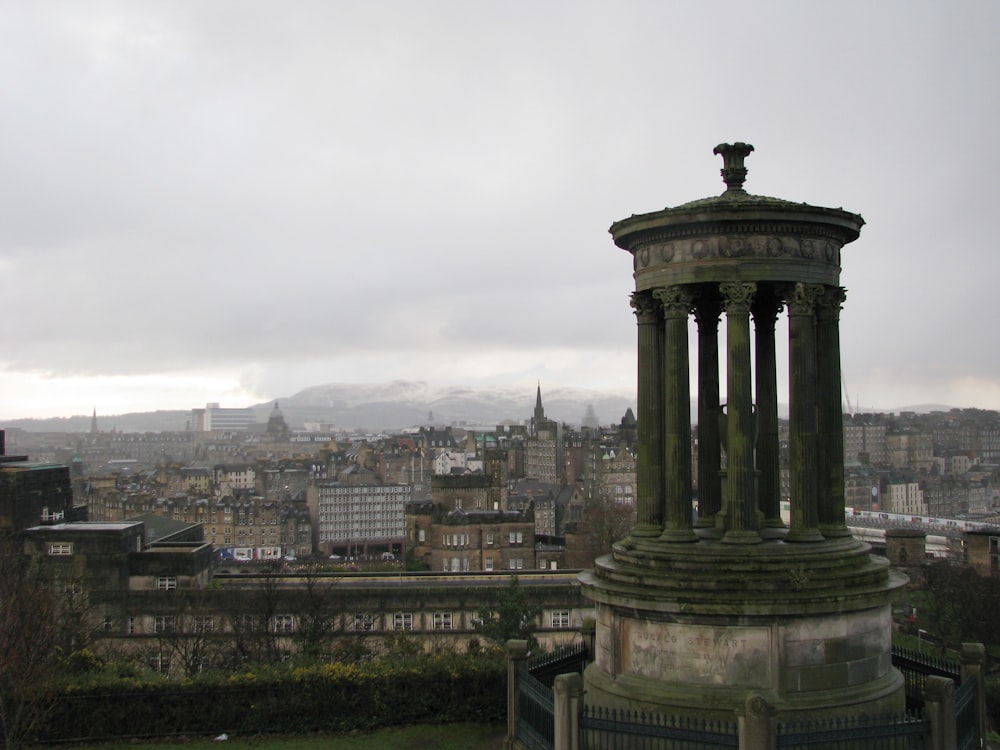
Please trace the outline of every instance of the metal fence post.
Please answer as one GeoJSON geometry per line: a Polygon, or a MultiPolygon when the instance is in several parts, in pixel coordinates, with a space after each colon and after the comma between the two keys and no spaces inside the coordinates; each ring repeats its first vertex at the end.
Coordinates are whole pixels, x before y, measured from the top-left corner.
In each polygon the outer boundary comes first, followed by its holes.
{"type": "Polygon", "coordinates": [[[525,665],[528,654],[528,642],[524,640],[510,640],[506,642],[507,658],[507,734],[504,745],[505,748],[515,748],[518,734],[520,675],[525,665]]]}
{"type": "Polygon", "coordinates": [[[986,694],[984,672],[986,653],[984,645],[980,643],[962,643],[961,648],[961,678],[963,685],[969,678],[976,681],[976,702],[978,735],[979,743],[983,744],[988,736],[988,730],[986,712],[986,694]]]}
{"type": "Polygon", "coordinates": [[[554,711],[554,743],[553,750],[579,750],[580,702],[583,690],[582,676],[578,673],[569,673],[556,676],[553,685],[554,711]]]}
{"type": "Polygon", "coordinates": [[[939,676],[927,675],[924,690],[925,711],[930,723],[930,745],[928,750],[954,750],[957,742],[955,702],[955,683],[951,678],[939,676]]]}

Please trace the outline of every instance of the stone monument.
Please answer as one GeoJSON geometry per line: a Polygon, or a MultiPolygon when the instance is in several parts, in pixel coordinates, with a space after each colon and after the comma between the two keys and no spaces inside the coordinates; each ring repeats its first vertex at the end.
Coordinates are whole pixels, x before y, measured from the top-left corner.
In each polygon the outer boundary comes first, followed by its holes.
{"type": "Polygon", "coordinates": [[[617,221],[609,229],[616,245],[633,255],[635,287],[631,302],[638,321],[638,519],[630,534],[579,578],[598,615],[594,661],[585,671],[586,704],[730,720],[736,712],[766,711],[779,720],[903,711],[903,679],[891,665],[891,596],[906,581],[850,534],[845,522],[839,313],[846,294],[839,284],[842,247],[858,238],[864,219],[850,212],[748,194],[743,187],[751,144],[717,145],[726,189],[721,195],[617,221]],[[782,521],[775,324],[784,309],[788,309],[790,516],[787,524],[782,521]],[[697,479],[693,476],[688,324],[691,315],[697,324],[697,479]],[[720,317],[725,316],[725,402],[721,396],[719,351],[720,317]],[[697,485],[697,520],[692,509],[697,485]]]}

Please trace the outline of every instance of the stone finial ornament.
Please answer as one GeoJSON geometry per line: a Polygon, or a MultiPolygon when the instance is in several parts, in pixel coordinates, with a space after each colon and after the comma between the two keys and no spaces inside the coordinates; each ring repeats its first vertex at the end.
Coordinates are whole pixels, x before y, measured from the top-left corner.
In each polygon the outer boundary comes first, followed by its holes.
{"type": "Polygon", "coordinates": [[[752,145],[741,142],[731,144],[725,143],[717,145],[713,150],[714,154],[722,155],[724,160],[724,167],[720,172],[727,187],[727,193],[744,193],[743,185],[746,179],[747,171],[744,165],[744,159],[755,149],[752,145]]]}

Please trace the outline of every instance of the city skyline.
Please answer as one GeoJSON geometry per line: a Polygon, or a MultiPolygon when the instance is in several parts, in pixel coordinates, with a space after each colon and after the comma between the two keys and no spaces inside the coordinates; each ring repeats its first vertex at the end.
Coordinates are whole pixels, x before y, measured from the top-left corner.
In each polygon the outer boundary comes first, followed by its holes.
{"type": "Polygon", "coordinates": [[[0,190],[7,213],[0,231],[0,279],[6,303],[0,330],[0,419],[187,409],[213,402],[235,407],[279,399],[314,385],[415,380],[441,384],[574,387],[634,395],[636,370],[631,258],[612,244],[607,228],[618,219],[722,193],[717,142],[752,142],[747,192],[859,212],[867,222],[858,241],[844,247],[842,281],[847,290],[841,328],[845,397],[851,408],[889,410],[924,404],[1000,409],[1000,369],[990,344],[992,285],[998,267],[988,223],[1000,153],[993,82],[1000,68],[991,38],[1000,21],[1000,7],[983,3],[844,3],[826,8],[774,1],[760,4],[551,3],[543,6],[389,2],[368,7],[304,1],[281,11],[267,3],[57,3],[13,5],[0,12],[5,99],[0,103],[0,190]]]}

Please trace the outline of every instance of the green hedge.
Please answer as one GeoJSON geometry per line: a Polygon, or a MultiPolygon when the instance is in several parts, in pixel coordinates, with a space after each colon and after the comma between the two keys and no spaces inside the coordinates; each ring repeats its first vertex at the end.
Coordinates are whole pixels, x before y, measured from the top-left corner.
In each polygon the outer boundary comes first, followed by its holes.
{"type": "Polygon", "coordinates": [[[208,675],[180,683],[131,679],[103,680],[68,686],[57,695],[36,741],[47,742],[196,735],[331,732],[396,725],[466,721],[496,724],[503,723],[506,710],[506,669],[502,658],[443,654],[410,659],[362,664],[339,664],[248,672],[230,676],[208,675]]]}

